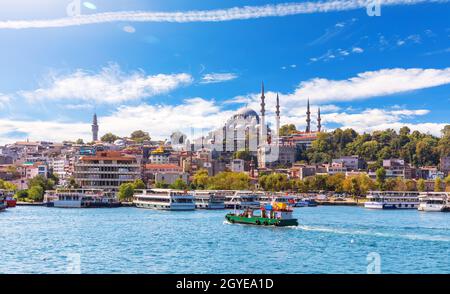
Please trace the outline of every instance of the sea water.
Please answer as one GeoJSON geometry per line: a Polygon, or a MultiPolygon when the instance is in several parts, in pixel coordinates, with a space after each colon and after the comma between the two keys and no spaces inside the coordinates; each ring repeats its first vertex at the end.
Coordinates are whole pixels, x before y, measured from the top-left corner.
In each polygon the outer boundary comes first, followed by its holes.
{"type": "Polygon", "coordinates": [[[210,211],[200,210],[185,212],[158,211],[134,208],[94,209],[64,209],[40,207],[17,207],[0,213],[0,273],[364,273],[450,273],[450,213],[427,213],[414,210],[369,210],[359,207],[328,206],[306,208],[296,208],[294,214],[299,220],[299,226],[282,228],[230,224],[224,221],[225,210],[210,211]]]}

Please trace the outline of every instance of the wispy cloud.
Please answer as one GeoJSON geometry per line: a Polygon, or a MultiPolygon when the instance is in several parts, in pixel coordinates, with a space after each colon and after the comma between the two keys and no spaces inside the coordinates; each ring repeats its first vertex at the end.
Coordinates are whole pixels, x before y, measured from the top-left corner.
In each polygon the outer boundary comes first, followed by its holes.
{"type": "MultiPolygon", "coordinates": [[[[40,28],[65,27],[72,26],[114,22],[120,21],[125,22],[175,22],[179,23],[194,22],[216,22],[252,19],[268,17],[278,17],[302,14],[321,13],[352,10],[365,8],[372,1],[364,0],[328,0],[330,1],[316,2],[290,3],[272,5],[235,7],[227,9],[168,12],[130,11],[109,12],[81,15],[74,17],[68,17],[53,19],[31,20],[10,20],[0,21],[0,29],[17,29],[40,28]]],[[[448,0],[380,0],[382,6],[407,5],[435,2],[448,2],[448,0]]]]}
{"type": "Polygon", "coordinates": [[[24,97],[30,101],[55,100],[75,100],[94,101],[98,103],[118,103],[133,100],[138,100],[144,98],[167,93],[179,87],[192,83],[193,79],[190,75],[185,73],[173,74],[167,74],[147,75],[142,71],[127,73],[122,72],[120,68],[117,64],[111,64],[101,69],[100,73],[92,73],[79,69],[74,72],[67,75],[51,76],[46,84],[35,90],[29,91],[21,91],[17,94],[24,97]]]}
{"type": "Polygon", "coordinates": [[[203,76],[200,82],[201,83],[205,84],[216,83],[224,82],[236,79],[238,76],[237,74],[233,73],[210,73],[203,75],[203,76]]]}

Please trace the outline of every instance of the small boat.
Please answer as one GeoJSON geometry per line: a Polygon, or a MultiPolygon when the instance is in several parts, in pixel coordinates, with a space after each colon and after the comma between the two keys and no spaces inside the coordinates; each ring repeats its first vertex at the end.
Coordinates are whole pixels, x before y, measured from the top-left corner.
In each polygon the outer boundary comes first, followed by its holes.
{"type": "Polygon", "coordinates": [[[294,207],[316,207],[318,205],[317,202],[311,199],[299,199],[299,200],[295,202],[294,207]]]}
{"type": "Polygon", "coordinates": [[[272,204],[263,206],[263,207],[257,209],[253,208],[247,208],[239,213],[236,212],[227,214],[225,218],[228,222],[233,223],[257,225],[268,226],[298,226],[298,221],[292,215],[293,211],[292,207],[284,203],[274,202],[272,204]]]}
{"type": "Polygon", "coordinates": [[[17,202],[16,199],[13,198],[14,194],[12,191],[6,190],[0,190],[0,201],[3,201],[6,206],[6,208],[10,208],[15,207],[17,202]]]}
{"type": "Polygon", "coordinates": [[[6,205],[8,208],[12,208],[16,207],[17,203],[17,200],[12,197],[8,196],[9,197],[6,197],[5,201],[6,205]]]}

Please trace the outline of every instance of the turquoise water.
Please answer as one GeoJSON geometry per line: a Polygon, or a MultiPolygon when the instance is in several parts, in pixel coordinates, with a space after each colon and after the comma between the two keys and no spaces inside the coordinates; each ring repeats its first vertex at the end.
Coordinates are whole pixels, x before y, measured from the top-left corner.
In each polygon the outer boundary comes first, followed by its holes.
{"type": "Polygon", "coordinates": [[[367,273],[368,264],[371,269],[374,262],[368,256],[379,256],[380,273],[450,273],[450,213],[423,213],[413,210],[394,210],[388,211],[368,210],[358,207],[323,207],[299,208],[295,212],[301,225],[295,228],[271,228],[228,224],[224,222],[225,211],[166,212],[131,208],[103,209],[64,209],[37,207],[19,207],[0,213],[0,273],[64,273],[73,268],[73,260],[80,260],[76,267],[83,273],[367,273]]]}

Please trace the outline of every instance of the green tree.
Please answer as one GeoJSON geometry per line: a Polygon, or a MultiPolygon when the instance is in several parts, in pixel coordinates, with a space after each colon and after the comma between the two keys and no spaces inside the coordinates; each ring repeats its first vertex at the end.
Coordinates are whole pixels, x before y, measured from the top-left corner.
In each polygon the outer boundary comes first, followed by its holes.
{"type": "Polygon", "coordinates": [[[195,173],[193,177],[192,184],[195,188],[196,189],[206,189],[209,180],[208,171],[205,169],[200,169],[195,173]]]}
{"type": "Polygon", "coordinates": [[[133,189],[146,189],[146,185],[145,184],[142,180],[143,179],[136,179],[133,183],[133,189]]]}
{"type": "Polygon", "coordinates": [[[292,134],[296,132],[297,130],[294,124],[288,124],[281,126],[279,132],[280,132],[280,136],[287,136],[292,134]]]}
{"type": "Polygon", "coordinates": [[[141,143],[145,141],[150,141],[151,139],[151,138],[148,133],[141,130],[138,130],[131,133],[131,139],[136,142],[139,143],[141,143]]]}
{"type": "Polygon", "coordinates": [[[28,180],[28,187],[41,186],[43,189],[43,191],[50,190],[54,189],[55,181],[49,178],[45,178],[45,177],[41,175],[38,175],[33,178],[28,180]]]}
{"type": "Polygon", "coordinates": [[[77,139],[75,143],[81,145],[85,144],[84,143],[83,139],[79,138],[80,139],[77,139]]]}
{"type": "Polygon", "coordinates": [[[34,202],[41,202],[43,199],[44,194],[44,190],[42,186],[36,185],[34,186],[33,186],[29,189],[28,190],[28,199],[32,200],[34,202]]]}
{"type": "Polygon", "coordinates": [[[213,190],[246,190],[250,189],[250,177],[246,173],[226,172],[221,172],[209,179],[207,188],[213,190]]]}
{"type": "Polygon", "coordinates": [[[171,189],[183,190],[187,190],[188,189],[188,185],[180,178],[176,179],[170,186],[171,189]]]}
{"type": "Polygon", "coordinates": [[[424,192],[426,191],[426,187],[425,180],[423,179],[419,179],[417,182],[417,190],[420,192],[424,192]]]}
{"type": "Polygon", "coordinates": [[[18,200],[19,201],[25,201],[28,197],[28,191],[26,190],[20,190],[15,193],[14,198],[18,200]]]}
{"type": "Polygon", "coordinates": [[[383,190],[384,190],[385,187],[384,187],[386,180],[386,170],[382,167],[376,170],[376,182],[378,189],[383,190]]]}
{"type": "Polygon", "coordinates": [[[159,181],[155,183],[155,188],[161,189],[165,189],[169,188],[169,184],[168,184],[163,180],[164,181],[159,181]]]}
{"type": "Polygon", "coordinates": [[[134,192],[134,187],[133,183],[124,183],[119,186],[119,190],[118,194],[119,200],[124,201],[129,201],[132,199],[134,192]]]}
{"type": "Polygon", "coordinates": [[[15,191],[17,190],[17,186],[14,184],[10,182],[6,181],[2,179],[0,179],[0,189],[15,191]]]}
{"type": "Polygon", "coordinates": [[[434,187],[434,191],[437,192],[442,192],[443,190],[443,182],[441,178],[439,177],[438,176],[435,180],[434,187]]]}
{"type": "Polygon", "coordinates": [[[110,132],[105,134],[101,137],[101,141],[103,142],[112,143],[121,138],[117,136],[110,132]]]}

